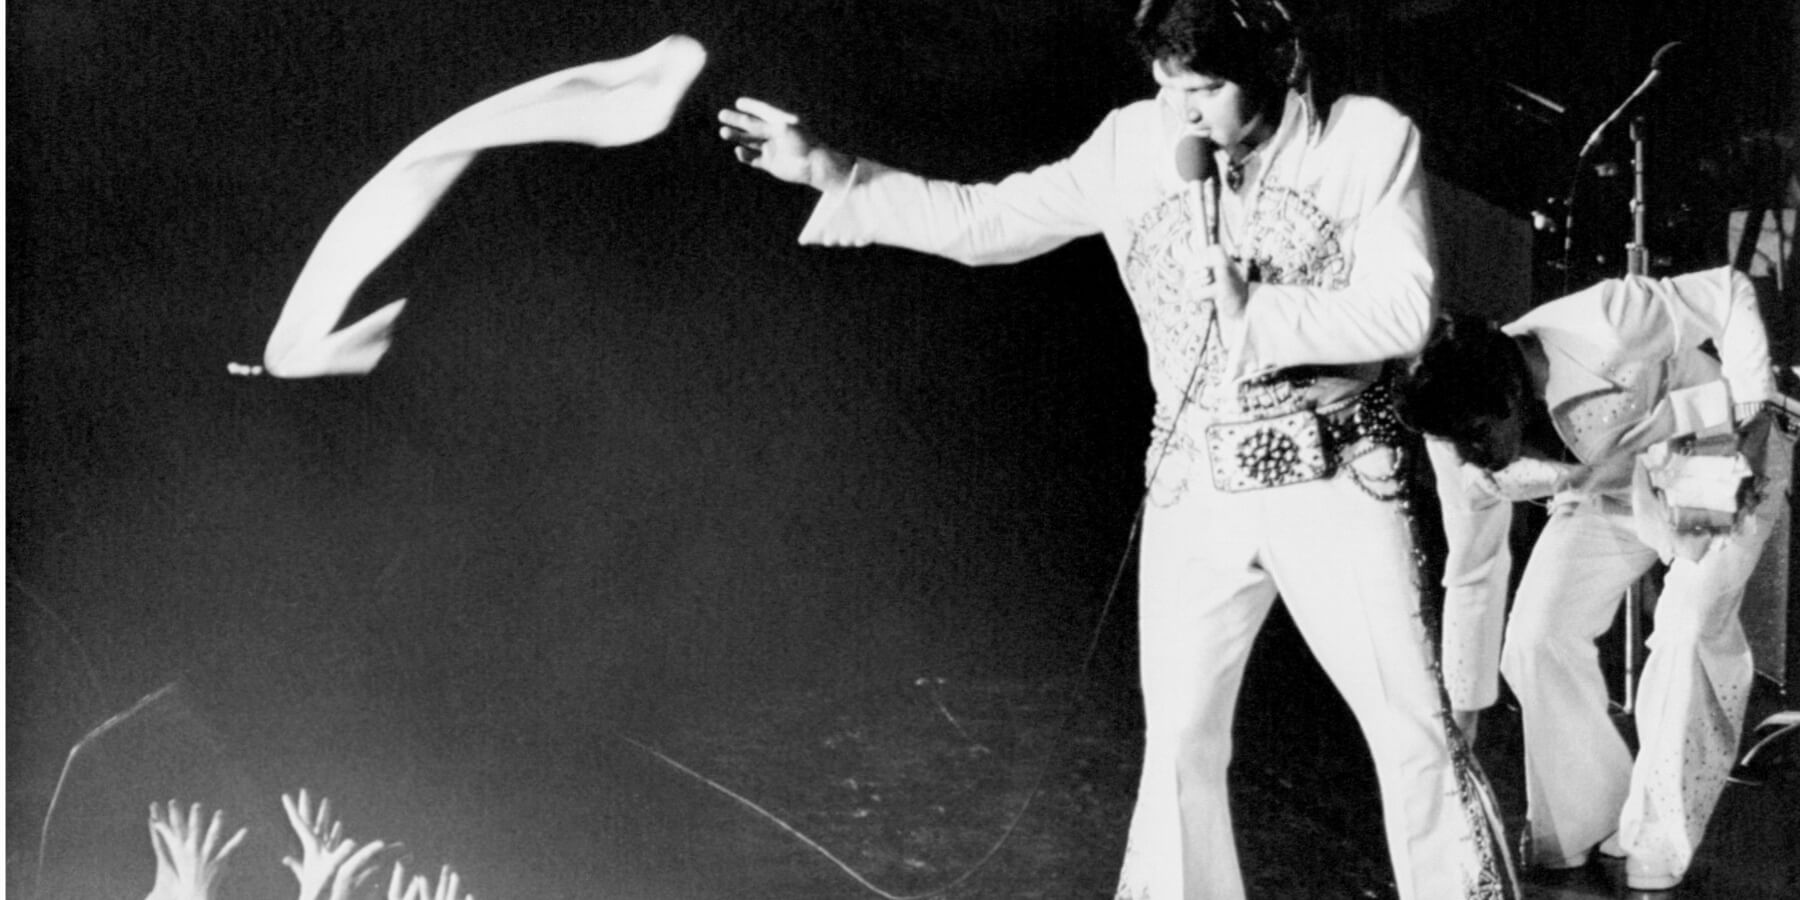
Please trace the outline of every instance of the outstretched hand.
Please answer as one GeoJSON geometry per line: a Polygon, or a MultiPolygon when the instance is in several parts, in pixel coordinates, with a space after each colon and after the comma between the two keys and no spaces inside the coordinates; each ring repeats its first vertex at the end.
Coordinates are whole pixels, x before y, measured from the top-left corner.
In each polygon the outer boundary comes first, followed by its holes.
{"type": "Polygon", "coordinates": [[[283,862],[294,874],[299,883],[298,900],[347,900],[375,871],[372,863],[375,856],[388,847],[383,841],[373,841],[363,846],[343,836],[341,824],[332,818],[328,799],[322,798],[315,811],[308,794],[303,788],[296,798],[283,793],[282,800],[290,822],[301,842],[302,856],[298,859],[292,856],[284,857],[283,862]]]}
{"type": "Polygon", "coordinates": [[[738,160],[786,182],[805,185],[824,191],[839,187],[848,180],[854,160],[822,144],[802,127],[797,115],[752,98],[739,98],[734,109],[720,110],[717,118],[722,124],[719,137],[734,144],[734,154],[738,160]]]}
{"type": "Polygon", "coordinates": [[[153,886],[146,900],[211,900],[217,883],[226,870],[226,859],[243,841],[247,830],[241,827],[221,846],[222,812],[214,811],[209,823],[202,833],[203,807],[196,803],[185,813],[175,800],[169,800],[165,810],[154,803],[150,804],[149,829],[157,863],[157,872],[153,886]]]}

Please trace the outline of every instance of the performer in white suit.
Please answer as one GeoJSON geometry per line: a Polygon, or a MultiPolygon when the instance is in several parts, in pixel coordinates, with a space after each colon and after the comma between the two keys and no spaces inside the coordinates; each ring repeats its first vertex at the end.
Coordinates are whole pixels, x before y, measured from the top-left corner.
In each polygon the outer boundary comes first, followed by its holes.
{"type": "Polygon", "coordinates": [[[952,184],[844,155],[816,142],[793,116],[752,99],[719,114],[740,161],[824,193],[799,240],[827,246],[893,245],[979,265],[1020,261],[1087,235],[1103,235],[1140,318],[1156,397],[1140,567],[1140,642],[1148,745],[1118,896],[1168,900],[1243,897],[1226,789],[1234,709],[1248,651],[1279,591],[1314,653],[1357,715],[1379,771],[1388,843],[1401,896],[1418,900],[1499,895],[1496,860],[1448,747],[1451,740],[1420,615],[1413,543],[1400,493],[1398,431],[1382,380],[1389,361],[1418,353],[1433,321],[1433,266],[1417,130],[1390,105],[1370,97],[1346,96],[1327,107],[1316,105],[1286,10],[1271,0],[1146,2],[1135,35],[1160,89],[1156,96],[1112,111],[1070,157],[988,184],[952,184]],[[1189,134],[1210,139],[1225,179],[1220,244],[1203,248],[1194,197],[1177,168],[1173,149],[1189,134]]]}
{"type": "Polygon", "coordinates": [[[1791,461],[1762,456],[1772,446],[1765,402],[1775,394],[1767,340],[1753,287],[1739,272],[1718,269],[1659,280],[1636,277],[1609,281],[1544,305],[1503,327],[1468,319],[1446,320],[1411,374],[1397,387],[1402,418],[1429,435],[1449,539],[1444,659],[1453,704],[1470,714],[1496,699],[1496,665],[1520,701],[1524,729],[1532,863],[1547,869],[1578,868],[1596,851],[1627,857],[1627,882],[1639,891],[1673,888],[1687,871],[1736,755],[1754,670],[1737,609],[1775,517],[1787,499],[1791,461]],[[1626,589],[1660,559],[1670,565],[1655,613],[1635,714],[1640,748],[1635,760],[1613,723],[1595,642],[1609,629],[1626,589]],[[1506,544],[1512,501],[1548,497],[1551,515],[1528,560],[1502,644],[1509,559],[1506,544]],[[1520,437],[1528,416],[1548,416],[1569,458],[1527,458],[1520,437]],[[1720,358],[1701,349],[1710,340],[1720,358]]]}

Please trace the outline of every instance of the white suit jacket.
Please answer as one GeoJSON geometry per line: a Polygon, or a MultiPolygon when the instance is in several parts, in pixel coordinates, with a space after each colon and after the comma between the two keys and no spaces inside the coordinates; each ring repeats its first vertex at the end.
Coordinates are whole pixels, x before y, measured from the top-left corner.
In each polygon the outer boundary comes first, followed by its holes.
{"type": "MultiPolygon", "coordinates": [[[[1218,384],[1263,372],[1305,365],[1344,366],[1337,379],[1319,379],[1311,403],[1329,402],[1362,390],[1385,359],[1409,356],[1421,349],[1432,320],[1434,274],[1418,133],[1410,121],[1379,99],[1355,96],[1342,97],[1322,119],[1306,95],[1290,92],[1275,136],[1248,158],[1240,188],[1223,192],[1222,241],[1240,259],[1254,261],[1261,281],[1251,284],[1242,341],[1226,351],[1209,350],[1207,381],[1218,384]]],[[[1158,425],[1167,426],[1200,360],[1211,309],[1184,296],[1196,222],[1189,191],[1176,170],[1174,146],[1189,129],[1172,97],[1161,96],[1113,110],[1069,157],[989,184],[963,184],[925,178],[865,160],[858,161],[848,187],[824,195],[800,235],[801,243],[842,246],[878,243],[921,251],[974,265],[1015,262],[1049,251],[1081,236],[1103,235],[1139,315],[1158,401],[1158,425]]]]}
{"type": "Polygon", "coordinates": [[[1571,465],[1527,460],[1494,475],[1503,493],[1489,493],[1447,442],[1428,440],[1450,545],[1445,574],[1444,671],[1454,707],[1476,710],[1492,703],[1497,693],[1498,662],[1511,561],[1507,544],[1512,501],[1554,496],[1558,505],[1597,495],[1628,503],[1636,455],[1656,443],[1733,422],[1733,405],[1766,401],[1775,394],[1768,344],[1753,285],[1738,271],[1721,268],[1661,279],[1634,277],[1611,279],[1540,306],[1502,328],[1509,335],[1539,340],[1550,363],[1544,398],[1559,436],[1579,463],[1571,465]],[[1717,359],[1702,347],[1709,342],[1717,349],[1717,359]]]}

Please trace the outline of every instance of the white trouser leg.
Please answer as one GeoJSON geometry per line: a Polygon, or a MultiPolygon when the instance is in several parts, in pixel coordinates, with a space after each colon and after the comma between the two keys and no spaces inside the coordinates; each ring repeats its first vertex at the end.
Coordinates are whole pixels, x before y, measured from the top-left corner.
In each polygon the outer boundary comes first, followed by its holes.
{"type": "Polygon", "coordinates": [[[1117,896],[1134,900],[1238,900],[1244,896],[1227,796],[1226,771],[1231,755],[1232,721],[1247,654],[1273,600],[1274,587],[1254,563],[1254,525],[1238,515],[1249,507],[1241,499],[1197,488],[1171,506],[1146,508],[1141,549],[1139,615],[1140,665],[1146,716],[1145,758],[1117,896]]]}
{"type": "Polygon", "coordinates": [[[1385,830],[1399,896],[1408,900],[1468,897],[1480,868],[1471,820],[1459,797],[1457,779],[1448,748],[1446,709],[1432,665],[1428,636],[1420,619],[1417,573],[1409,524],[1400,503],[1373,499],[1346,474],[1333,479],[1295,486],[1269,500],[1273,525],[1266,534],[1269,564],[1283,599],[1311,649],[1356,716],[1378,773],[1385,830]]]}
{"type": "Polygon", "coordinates": [[[1671,565],[1656,605],[1648,655],[1640,684],[1636,723],[1640,747],[1620,821],[1621,842],[1635,864],[1646,864],[1651,870],[1678,876],[1686,872],[1737,755],[1748,698],[1754,675],[1752,657],[1739,614],[1744,591],[1786,496],[1785,468],[1767,489],[1774,495],[1749,515],[1732,538],[1715,543],[1699,561],[1676,559],[1671,565]]]}
{"type": "Polygon", "coordinates": [[[1595,642],[1609,629],[1627,587],[1656,561],[1656,553],[1637,540],[1630,513],[1623,504],[1595,499],[1554,513],[1538,538],[1519,586],[1503,646],[1501,672],[1521,704],[1531,858],[1525,862],[1555,866],[1587,852],[1616,829],[1631,770],[1631,753],[1610,718],[1608,693],[1595,642]]]}
{"type": "Polygon", "coordinates": [[[1414,900],[1464,897],[1477,858],[1447,750],[1441,702],[1420,620],[1409,528],[1397,503],[1377,501],[1344,475],[1328,480],[1229,496],[1196,486],[1172,507],[1147,510],[1140,575],[1140,641],[1146,712],[1145,762],[1118,897],[1131,899],[1236,900],[1244,896],[1226,793],[1233,713],[1247,655],[1279,583],[1301,632],[1358,717],[1380,774],[1384,819],[1401,897],[1414,900]]]}

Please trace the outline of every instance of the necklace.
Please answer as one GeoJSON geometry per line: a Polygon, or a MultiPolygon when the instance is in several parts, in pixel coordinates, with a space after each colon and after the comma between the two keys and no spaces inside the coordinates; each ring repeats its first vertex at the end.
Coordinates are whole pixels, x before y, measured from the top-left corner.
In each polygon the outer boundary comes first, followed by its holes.
{"type": "Polygon", "coordinates": [[[1243,158],[1228,162],[1226,176],[1226,181],[1230,190],[1235,191],[1239,190],[1242,184],[1244,173],[1250,154],[1246,154],[1243,158]]]}

